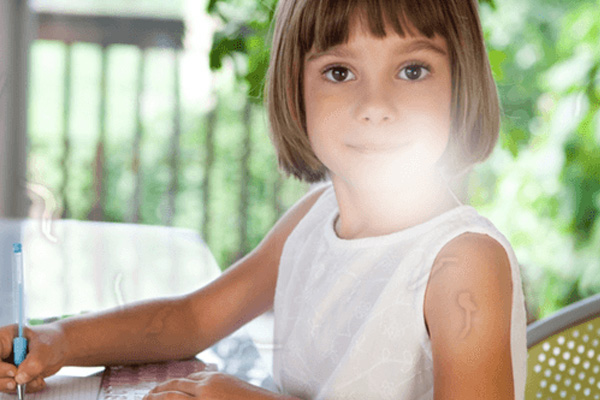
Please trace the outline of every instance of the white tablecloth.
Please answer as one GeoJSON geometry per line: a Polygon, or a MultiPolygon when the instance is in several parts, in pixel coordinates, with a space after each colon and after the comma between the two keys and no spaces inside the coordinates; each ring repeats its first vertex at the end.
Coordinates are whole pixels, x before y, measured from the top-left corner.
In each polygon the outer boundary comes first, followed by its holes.
{"type": "Polygon", "coordinates": [[[211,281],[219,275],[220,271],[212,254],[198,234],[192,230],[157,226],[66,220],[59,220],[48,223],[36,220],[0,220],[0,326],[15,322],[12,288],[12,271],[11,267],[12,243],[23,242],[27,318],[41,318],[104,309],[137,300],[185,293],[197,289],[211,281]]]}

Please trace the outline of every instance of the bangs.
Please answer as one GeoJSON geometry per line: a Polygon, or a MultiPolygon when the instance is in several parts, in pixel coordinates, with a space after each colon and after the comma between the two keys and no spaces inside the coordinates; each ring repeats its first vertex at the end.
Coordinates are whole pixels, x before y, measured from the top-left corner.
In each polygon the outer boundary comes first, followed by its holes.
{"type": "Polygon", "coordinates": [[[452,26],[451,19],[451,14],[447,9],[444,1],[424,0],[350,0],[346,1],[334,0],[323,0],[321,1],[307,1],[301,17],[302,24],[299,34],[299,44],[302,54],[307,54],[313,46],[317,52],[324,51],[333,46],[347,43],[351,26],[356,22],[376,38],[382,38],[386,36],[385,25],[389,24],[398,35],[402,37],[422,35],[430,39],[437,33],[444,38],[448,37],[447,26],[452,26]],[[409,28],[412,24],[419,32],[413,32],[409,28]]]}

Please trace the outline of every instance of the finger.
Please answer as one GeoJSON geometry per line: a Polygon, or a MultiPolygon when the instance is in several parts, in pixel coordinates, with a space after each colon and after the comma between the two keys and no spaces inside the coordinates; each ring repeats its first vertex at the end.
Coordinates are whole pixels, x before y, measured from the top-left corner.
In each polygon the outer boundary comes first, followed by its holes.
{"type": "Polygon", "coordinates": [[[46,388],[46,383],[44,379],[40,377],[39,377],[34,380],[28,384],[26,386],[26,392],[31,393],[38,392],[46,388]]]}
{"type": "Polygon", "coordinates": [[[16,384],[13,378],[0,378],[0,391],[3,392],[14,392],[16,388],[16,384]]]}
{"type": "Polygon", "coordinates": [[[4,378],[8,377],[13,378],[15,377],[17,369],[14,365],[7,363],[0,362],[0,378],[4,378]]]}
{"type": "Polygon", "coordinates": [[[16,323],[12,325],[3,327],[0,331],[0,359],[5,359],[9,357],[12,351],[12,341],[17,333],[16,329],[17,329],[16,323]]]}
{"type": "Polygon", "coordinates": [[[15,381],[19,384],[26,384],[30,382],[35,378],[41,375],[43,371],[44,367],[43,363],[36,356],[28,355],[25,359],[19,366],[16,374],[15,381]]]}
{"type": "Polygon", "coordinates": [[[190,395],[192,396],[196,396],[200,394],[200,387],[198,381],[182,378],[180,379],[175,379],[167,381],[158,385],[150,391],[150,394],[155,394],[163,392],[177,392],[190,395]]]}
{"type": "MultiPolygon", "coordinates": [[[[41,378],[37,378],[30,383],[26,385],[26,392],[31,393],[38,392],[42,390],[46,387],[46,382],[41,378]]],[[[10,379],[0,379],[0,391],[10,393],[16,393],[17,385],[14,380],[10,379]]]]}
{"type": "Polygon", "coordinates": [[[159,393],[148,393],[142,400],[187,400],[195,398],[195,396],[191,396],[187,394],[179,392],[163,392],[159,393]]]}
{"type": "MultiPolygon", "coordinates": [[[[201,371],[193,373],[187,376],[188,379],[195,380],[203,380],[216,373],[216,369],[215,371],[209,370],[203,370],[205,371],[201,371]]],[[[210,364],[213,365],[215,364],[210,364]]]]}

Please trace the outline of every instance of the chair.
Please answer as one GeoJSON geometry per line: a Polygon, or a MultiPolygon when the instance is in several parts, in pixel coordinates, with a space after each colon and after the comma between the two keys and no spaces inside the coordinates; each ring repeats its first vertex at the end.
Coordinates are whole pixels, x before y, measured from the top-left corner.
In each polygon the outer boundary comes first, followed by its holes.
{"type": "Polygon", "coordinates": [[[533,323],[527,327],[527,378],[525,396],[526,400],[543,399],[559,400],[564,399],[600,399],[600,293],[569,305],[551,316],[533,323]]]}

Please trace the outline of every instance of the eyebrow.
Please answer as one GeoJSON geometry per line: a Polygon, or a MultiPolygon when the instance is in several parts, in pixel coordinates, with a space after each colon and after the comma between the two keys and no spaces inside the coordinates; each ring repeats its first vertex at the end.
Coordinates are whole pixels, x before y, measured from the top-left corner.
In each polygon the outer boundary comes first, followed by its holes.
{"type": "MultiPolygon", "coordinates": [[[[397,45],[394,50],[394,54],[411,53],[423,50],[430,51],[446,57],[447,53],[444,50],[430,41],[422,39],[416,39],[407,44],[397,45]]],[[[345,47],[341,47],[342,45],[332,46],[330,49],[324,51],[311,54],[306,62],[310,62],[327,55],[336,55],[341,57],[356,58],[356,57],[353,51],[345,47]]]]}

